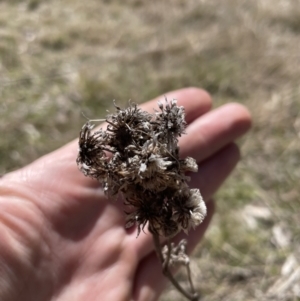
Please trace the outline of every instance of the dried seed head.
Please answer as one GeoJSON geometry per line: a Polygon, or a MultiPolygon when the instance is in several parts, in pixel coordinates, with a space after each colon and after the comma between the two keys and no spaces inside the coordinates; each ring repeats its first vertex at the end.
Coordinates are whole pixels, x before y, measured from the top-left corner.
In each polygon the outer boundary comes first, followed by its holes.
{"type": "Polygon", "coordinates": [[[180,162],[181,166],[180,166],[182,171],[184,172],[188,171],[192,172],[196,172],[198,171],[198,167],[197,163],[195,159],[191,157],[188,157],[183,160],[180,160],[180,162]]]}
{"type": "Polygon", "coordinates": [[[115,147],[118,152],[123,153],[128,146],[132,145],[132,143],[138,143],[138,145],[144,144],[144,143],[148,138],[147,132],[150,130],[150,121],[152,116],[146,112],[142,111],[138,108],[136,104],[133,104],[127,108],[123,110],[116,106],[117,113],[108,116],[107,121],[109,124],[107,127],[107,131],[110,132],[111,141],[110,142],[110,146],[115,147]]]}
{"type": "Polygon", "coordinates": [[[90,133],[94,126],[88,121],[82,128],[79,139],[79,154],[77,159],[77,163],[80,169],[86,176],[90,176],[96,178],[100,178],[104,175],[107,168],[107,160],[105,152],[103,150],[103,145],[105,145],[106,135],[104,132],[100,131],[93,133],[95,134],[90,133]]]}
{"type": "Polygon", "coordinates": [[[165,108],[161,102],[158,103],[161,112],[156,113],[157,131],[163,134],[163,136],[170,137],[176,139],[184,133],[186,125],[185,118],[184,107],[177,107],[177,102],[174,98],[169,104],[166,98],[165,100],[165,108]]]}
{"type": "Polygon", "coordinates": [[[117,113],[107,116],[107,131],[100,130],[92,133],[93,125],[89,122],[84,125],[80,133],[79,142],[79,151],[77,162],[80,169],[85,175],[95,178],[101,182],[107,195],[111,196],[121,193],[130,209],[127,218],[126,227],[137,225],[139,234],[148,223],[150,232],[167,237],[172,237],[181,230],[187,231],[201,223],[206,215],[206,207],[198,189],[188,189],[186,172],[196,172],[198,168],[196,161],[192,158],[180,159],[177,138],[184,132],[186,124],[184,118],[184,108],[176,106],[176,99],[169,103],[166,99],[166,104],[159,103],[160,111],[153,115],[142,111],[134,104],[123,110],[115,105],[117,113]],[[106,152],[112,153],[109,157],[106,152]]]}

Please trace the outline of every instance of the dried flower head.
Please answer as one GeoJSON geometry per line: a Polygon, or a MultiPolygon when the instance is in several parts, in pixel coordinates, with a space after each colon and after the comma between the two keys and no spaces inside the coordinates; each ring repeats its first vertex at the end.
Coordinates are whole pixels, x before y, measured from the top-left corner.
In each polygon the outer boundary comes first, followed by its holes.
{"type": "Polygon", "coordinates": [[[183,159],[179,158],[178,138],[184,133],[186,126],[184,108],[177,105],[176,99],[169,103],[166,98],[165,105],[159,102],[159,111],[152,115],[139,109],[136,104],[132,104],[124,110],[115,105],[117,113],[106,116],[108,125],[106,130],[92,131],[94,126],[89,121],[84,125],[80,133],[79,142],[79,151],[77,162],[79,168],[85,175],[96,179],[102,183],[105,193],[110,196],[121,194],[129,208],[127,213],[126,228],[137,225],[138,235],[147,226],[153,236],[154,242],[166,276],[170,279],[177,289],[190,300],[197,300],[198,296],[194,289],[190,278],[189,263],[188,257],[185,253],[186,242],[182,242],[176,247],[170,244],[169,239],[182,230],[186,232],[200,224],[206,216],[206,207],[199,190],[189,188],[187,182],[189,178],[185,172],[195,172],[199,169],[196,161],[190,157],[183,159]],[[182,262],[187,268],[192,294],[185,291],[175,280],[169,270],[169,265],[182,262]],[[162,236],[168,239],[169,245],[162,250],[159,241],[158,236],[162,236]]]}
{"type": "Polygon", "coordinates": [[[79,154],[76,161],[80,169],[84,175],[93,177],[98,179],[105,175],[107,168],[107,159],[103,147],[105,145],[105,141],[106,133],[100,130],[92,134],[91,130],[95,127],[88,121],[82,128],[79,139],[79,154]]]}
{"type": "Polygon", "coordinates": [[[139,234],[148,222],[151,232],[167,237],[172,237],[181,230],[187,231],[201,223],[206,215],[206,208],[198,189],[188,189],[186,172],[195,172],[198,168],[196,161],[192,158],[179,159],[178,137],[185,132],[184,108],[177,106],[176,100],[172,100],[170,103],[166,100],[165,106],[159,102],[160,111],[152,115],[139,109],[136,104],[132,104],[124,110],[115,105],[116,113],[108,116],[106,120],[108,124],[106,131],[100,130],[92,133],[93,126],[89,121],[84,125],[80,133],[79,146],[79,154],[77,160],[80,170],[86,175],[97,179],[102,182],[105,192],[109,195],[122,194],[126,204],[130,206],[130,212],[128,213],[126,227],[137,224],[139,234]],[[112,156],[106,155],[108,151],[112,156]]]}
{"type": "Polygon", "coordinates": [[[185,117],[184,112],[184,107],[177,107],[177,102],[175,99],[171,100],[170,105],[167,100],[165,98],[165,108],[161,102],[158,102],[158,105],[161,111],[156,113],[156,120],[159,133],[160,132],[166,136],[175,139],[183,134],[185,130],[186,124],[184,117],[185,117]]]}
{"type": "Polygon", "coordinates": [[[119,107],[115,105],[117,112],[116,114],[109,115],[106,121],[108,122],[107,131],[109,132],[111,140],[110,141],[110,146],[115,148],[119,153],[124,154],[128,151],[128,146],[134,145],[136,142],[140,147],[148,138],[147,133],[150,129],[150,123],[152,116],[146,112],[139,109],[136,104],[132,104],[127,108],[123,110],[119,107]]]}

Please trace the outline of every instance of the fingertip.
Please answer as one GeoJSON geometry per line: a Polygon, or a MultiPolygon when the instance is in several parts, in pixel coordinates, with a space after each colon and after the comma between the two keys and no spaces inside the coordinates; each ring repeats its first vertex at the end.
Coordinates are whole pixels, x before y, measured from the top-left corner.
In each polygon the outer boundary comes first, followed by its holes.
{"type": "Polygon", "coordinates": [[[212,99],[210,94],[206,91],[202,89],[195,87],[189,87],[182,90],[184,94],[184,98],[182,100],[178,99],[178,104],[181,105],[185,106],[186,112],[186,120],[189,124],[191,122],[200,116],[206,113],[211,110],[212,104],[212,99]]]}
{"type": "Polygon", "coordinates": [[[231,112],[235,112],[236,117],[234,120],[236,128],[240,129],[242,132],[246,132],[247,131],[251,128],[252,124],[252,117],[250,111],[243,105],[239,103],[238,103],[235,102],[224,105],[223,108],[224,108],[231,112]]]}
{"type": "Polygon", "coordinates": [[[186,94],[186,96],[188,96],[192,99],[204,102],[210,109],[212,105],[212,98],[210,94],[205,90],[197,87],[188,87],[180,90],[184,91],[186,94]]]}

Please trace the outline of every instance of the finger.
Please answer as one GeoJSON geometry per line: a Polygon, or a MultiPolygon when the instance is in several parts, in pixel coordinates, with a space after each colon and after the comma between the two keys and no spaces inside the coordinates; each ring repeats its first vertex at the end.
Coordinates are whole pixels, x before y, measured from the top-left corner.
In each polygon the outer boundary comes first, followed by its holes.
{"type": "MultiPolygon", "coordinates": [[[[157,300],[159,296],[165,288],[168,281],[162,273],[162,267],[157,256],[153,250],[139,265],[135,278],[133,290],[133,301],[152,301],[157,300]]],[[[208,214],[203,223],[193,231],[190,234],[188,239],[187,252],[189,253],[195,248],[196,244],[200,241],[204,234],[210,222],[213,215],[214,209],[214,204],[212,200],[207,203],[208,214]]],[[[180,235],[177,239],[178,241],[184,236],[180,235]]]]}
{"type": "MultiPolygon", "coordinates": [[[[35,161],[34,163],[27,167],[22,172],[26,175],[30,172],[31,178],[31,183],[34,179],[33,175],[37,175],[36,180],[49,176],[45,173],[51,173],[51,178],[61,178],[70,179],[71,182],[81,183],[86,186],[94,187],[98,187],[97,181],[91,179],[83,176],[78,170],[75,162],[78,152],[78,138],[63,147],[35,161]],[[32,174],[32,170],[37,170],[32,174]],[[31,171],[27,172],[28,167],[31,171]]],[[[172,99],[178,99],[178,105],[183,105],[186,110],[186,118],[188,122],[190,122],[210,110],[211,106],[211,99],[207,92],[203,90],[195,88],[187,88],[170,92],[166,94],[166,97],[172,99]]],[[[153,108],[157,108],[157,100],[165,98],[161,96],[140,106],[141,108],[153,112],[153,108]]],[[[12,174],[7,176],[7,178],[14,175],[12,174]]],[[[69,186],[65,185],[66,189],[69,186]]]]}
{"type": "MultiPolygon", "coordinates": [[[[183,106],[185,110],[185,120],[188,124],[202,115],[206,113],[211,109],[212,101],[210,95],[204,90],[198,88],[190,87],[169,92],[154,99],[145,103],[138,105],[141,109],[150,113],[154,113],[156,111],[160,111],[158,104],[158,101],[162,101],[166,99],[169,101],[175,99],[177,100],[177,106],[183,106]]],[[[105,122],[98,127],[105,129],[108,123],[105,122]]]]}
{"type": "MultiPolygon", "coordinates": [[[[141,109],[150,113],[154,113],[156,111],[160,111],[158,105],[158,101],[163,101],[166,99],[169,101],[175,99],[177,100],[177,106],[183,106],[185,110],[185,119],[188,124],[198,117],[204,114],[210,110],[212,105],[212,101],[210,96],[205,90],[193,87],[190,87],[169,92],[154,99],[139,105],[141,109]]],[[[98,127],[106,129],[107,124],[105,122],[98,127]]]]}
{"type": "MultiPolygon", "coordinates": [[[[232,143],[221,150],[213,156],[200,164],[199,169],[197,173],[191,174],[191,178],[190,187],[199,189],[205,201],[206,200],[210,199],[217,190],[222,184],[235,167],[238,162],[240,158],[240,155],[238,147],[232,143]]],[[[149,254],[153,249],[152,235],[145,230],[145,233],[142,232],[138,238],[136,238],[136,233],[131,234],[132,243],[136,245],[137,253],[141,259],[149,254]]]]}
{"type": "Polygon", "coordinates": [[[199,188],[204,200],[209,200],[220,187],[235,167],[240,159],[240,153],[239,149],[237,145],[232,143],[222,149],[217,153],[213,156],[201,163],[196,173],[190,174],[191,178],[189,185],[192,188],[199,188]]]}
{"type": "MultiPolygon", "coordinates": [[[[160,111],[158,105],[158,101],[162,101],[165,99],[169,100],[176,99],[178,106],[183,106],[185,110],[185,119],[188,124],[193,121],[197,118],[206,113],[210,110],[212,105],[212,101],[210,95],[204,90],[198,88],[190,87],[169,92],[154,99],[145,103],[138,105],[141,109],[150,113],[154,113],[156,109],[156,111],[160,111]]],[[[108,123],[104,123],[99,126],[105,129],[108,123]]]]}
{"type": "Polygon", "coordinates": [[[248,131],[251,126],[251,117],[249,111],[242,105],[235,103],[231,103],[222,106],[208,113],[197,119],[188,126],[187,130],[187,134],[182,137],[179,142],[181,154],[182,157],[190,156],[196,159],[198,163],[215,153],[229,143],[235,140],[248,131]]]}

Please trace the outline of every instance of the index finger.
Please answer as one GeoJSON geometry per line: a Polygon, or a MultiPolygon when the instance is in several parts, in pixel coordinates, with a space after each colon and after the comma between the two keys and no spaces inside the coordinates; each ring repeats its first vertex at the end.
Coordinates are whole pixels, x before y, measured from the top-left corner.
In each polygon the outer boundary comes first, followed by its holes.
{"type": "MultiPolygon", "coordinates": [[[[42,157],[26,167],[24,171],[30,168],[33,170],[39,170],[43,173],[43,177],[41,174],[37,175],[37,181],[42,178],[46,177],[55,178],[55,177],[67,179],[71,182],[75,182],[85,186],[99,187],[98,182],[84,176],[78,170],[76,163],[76,159],[78,152],[78,138],[77,138],[55,151],[42,157]],[[44,167],[41,170],[40,166],[44,167]]],[[[186,88],[166,93],[165,96],[169,99],[178,99],[178,106],[184,106],[186,115],[186,121],[189,123],[196,119],[210,110],[211,106],[211,99],[208,93],[201,89],[195,88],[186,88]]],[[[151,112],[158,108],[157,101],[164,99],[164,96],[160,96],[150,101],[140,105],[141,109],[151,112]]],[[[31,174],[31,183],[34,180],[31,174]]],[[[105,127],[105,125],[101,125],[101,127],[105,127]]],[[[13,173],[9,174],[12,176],[13,173]]]]}

